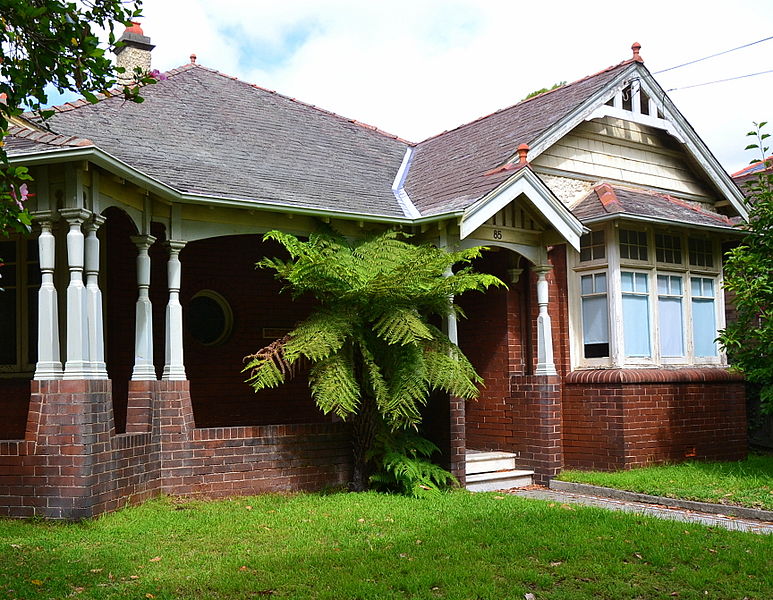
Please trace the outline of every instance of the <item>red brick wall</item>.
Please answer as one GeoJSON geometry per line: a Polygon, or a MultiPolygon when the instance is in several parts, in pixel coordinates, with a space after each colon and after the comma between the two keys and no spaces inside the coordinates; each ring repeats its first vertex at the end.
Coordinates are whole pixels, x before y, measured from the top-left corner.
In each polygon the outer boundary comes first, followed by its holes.
{"type": "Polygon", "coordinates": [[[351,445],[345,424],[305,424],[194,430],[188,382],[132,382],[129,391],[129,414],[134,415],[131,424],[144,432],[115,435],[111,406],[109,381],[33,381],[31,405],[25,440],[0,443],[0,515],[22,517],[37,515],[59,519],[80,519],[111,511],[130,502],[138,502],[163,492],[214,495],[241,494],[290,489],[313,489],[345,483],[349,478],[351,445]]]}
{"type": "MultiPolygon", "coordinates": [[[[522,258],[520,265],[524,270],[517,283],[509,283],[509,290],[491,290],[482,295],[467,294],[460,302],[469,318],[460,324],[460,345],[486,382],[478,400],[466,403],[466,447],[483,450],[502,450],[518,453],[519,466],[535,469],[537,480],[543,482],[556,474],[561,464],[561,379],[554,377],[538,377],[534,375],[537,361],[536,350],[538,306],[536,300],[536,275],[522,258]]],[[[549,288],[549,312],[552,320],[554,353],[557,370],[561,373],[568,371],[569,359],[565,246],[558,246],[549,251],[549,260],[555,268],[548,274],[549,288]]],[[[513,264],[514,255],[505,251],[487,254],[476,266],[477,270],[492,273],[509,282],[507,268],[513,264]]]]}
{"type": "Polygon", "coordinates": [[[271,271],[255,269],[255,263],[263,257],[277,255],[281,250],[274,244],[263,243],[257,234],[209,239],[189,243],[180,255],[183,267],[181,298],[184,314],[192,297],[203,289],[210,289],[222,295],[232,307],[234,321],[232,334],[222,345],[206,346],[199,343],[188,334],[187,323],[184,344],[186,370],[190,381],[193,406],[197,427],[207,427],[322,422],[327,420],[316,407],[311,398],[306,377],[302,375],[278,388],[257,393],[244,383],[243,358],[271,342],[275,338],[263,338],[263,328],[278,328],[289,329],[308,314],[312,304],[309,298],[293,301],[288,293],[279,294],[281,283],[275,280],[271,271]]]}
{"type": "Polygon", "coordinates": [[[30,396],[30,379],[13,379],[0,379],[0,440],[23,439],[26,425],[30,396]]]}
{"type": "MultiPolygon", "coordinates": [[[[510,395],[510,382],[511,360],[515,362],[521,355],[519,312],[512,309],[520,303],[520,289],[524,286],[522,282],[518,284],[510,284],[510,291],[503,288],[491,289],[484,293],[469,292],[456,300],[468,317],[459,321],[458,327],[459,345],[484,381],[478,399],[466,402],[465,413],[466,443],[469,448],[484,450],[506,449],[510,447],[512,419],[508,412],[507,402],[510,395]]],[[[487,252],[474,266],[480,272],[492,273],[508,283],[507,269],[510,265],[508,251],[487,252]]]]}
{"type": "Polygon", "coordinates": [[[563,431],[564,463],[565,467],[610,470],[663,462],[680,461],[686,458],[732,460],[744,457],[747,451],[746,417],[744,384],[741,377],[721,369],[683,369],[578,371],[570,374],[565,381],[563,404],[563,431]]]}

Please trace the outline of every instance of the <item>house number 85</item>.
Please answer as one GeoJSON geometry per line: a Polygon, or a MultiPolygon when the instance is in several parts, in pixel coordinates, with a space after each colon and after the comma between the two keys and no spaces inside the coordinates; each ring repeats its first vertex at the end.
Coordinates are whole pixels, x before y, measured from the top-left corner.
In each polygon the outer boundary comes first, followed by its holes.
{"type": "Polygon", "coordinates": [[[498,230],[496,229],[494,230],[493,231],[493,239],[497,240],[501,240],[503,236],[502,235],[502,230],[498,230]]]}

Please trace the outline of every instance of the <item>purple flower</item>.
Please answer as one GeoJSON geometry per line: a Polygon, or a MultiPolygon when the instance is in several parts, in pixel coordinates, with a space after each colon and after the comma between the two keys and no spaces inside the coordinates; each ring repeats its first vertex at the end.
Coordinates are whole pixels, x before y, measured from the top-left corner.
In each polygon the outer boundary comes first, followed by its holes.
{"type": "Polygon", "coordinates": [[[11,196],[15,201],[19,209],[23,211],[24,209],[23,203],[32,195],[29,193],[27,184],[25,183],[18,187],[19,189],[20,199],[17,195],[15,189],[11,188],[11,196]]]}
{"type": "Polygon", "coordinates": [[[157,69],[154,69],[148,73],[149,76],[158,81],[164,81],[168,79],[168,77],[157,69]]]}

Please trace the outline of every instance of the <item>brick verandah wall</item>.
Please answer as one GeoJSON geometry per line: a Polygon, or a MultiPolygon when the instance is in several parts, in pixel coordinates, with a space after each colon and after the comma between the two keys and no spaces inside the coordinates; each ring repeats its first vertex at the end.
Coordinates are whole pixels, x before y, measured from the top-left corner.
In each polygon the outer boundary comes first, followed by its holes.
{"type": "MultiPolygon", "coordinates": [[[[535,480],[542,484],[558,473],[562,464],[561,412],[562,380],[560,376],[536,376],[536,326],[538,311],[536,300],[536,274],[525,268],[517,283],[509,283],[509,290],[489,290],[486,294],[464,297],[461,302],[469,318],[460,325],[460,345],[485,381],[480,398],[466,405],[467,447],[482,450],[501,450],[518,454],[518,466],[535,470],[535,480]]],[[[548,275],[550,300],[549,308],[553,329],[553,344],[557,371],[561,374],[567,372],[569,361],[565,245],[553,247],[548,258],[554,269],[548,275]]],[[[506,252],[490,253],[476,268],[492,273],[507,281],[507,268],[513,255],[506,252]]],[[[520,267],[527,267],[523,258],[520,267]]]]}
{"type": "Polygon", "coordinates": [[[742,376],[717,368],[692,368],[688,369],[621,369],[578,371],[571,373],[565,380],[563,407],[563,429],[564,463],[566,467],[613,470],[669,461],[681,461],[687,458],[723,460],[738,460],[747,454],[746,412],[744,383],[742,376]]]}
{"type": "Polygon", "coordinates": [[[200,494],[213,496],[293,489],[308,490],[345,483],[349,478],[351,446],[347,428],[342,424],[305,424],[209,429],[195,429],[187,381],[159,381],[129,383],[127,433],[116,435],[108,380],[66,381],[32,381],[32,393],[25,440],[0,441],[0,515],[17,517],[42,516],[50,518],[76,520],[112,511],[126,504],[141,501],[161,493],[200,494]]]}

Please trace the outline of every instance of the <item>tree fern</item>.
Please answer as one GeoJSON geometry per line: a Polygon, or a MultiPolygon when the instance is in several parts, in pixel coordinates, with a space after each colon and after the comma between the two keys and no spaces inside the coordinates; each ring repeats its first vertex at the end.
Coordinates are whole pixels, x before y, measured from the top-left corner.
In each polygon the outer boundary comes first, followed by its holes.
{"type": "MultiPolygon", "coordinates": [[[[351,241],[328,227],[303,241],[287,233],[272,230],[263,237],[281,244],[291,256],[288,260],[266,257],[256,265],[271,270],[293,297],[311,293],[320,305],[316,312],[298,324],[287,336],[246,358],[247,381],[256,390],[274,387],[294,376],[301,364],[310,363],[309,381],[313,398],[321,410],[348,420],[358,414],[361,422],[372,411],[386,435],[418,428],[429,393],[436,388],[462,398],[476,398],[481,380],[467,359],[440,329],[430,324],[430,319],[463,314],[451,298],[470,291],[485,291],[488,287],[505,285],[494,276],[474,272],[470,263],[481,254],[479,248],[448,252],[426,244],[411,244],[406,234],[391,230],[363,240],[351,241]],[[447,275],[455,265],[456,273],[447,275]]],[[[389,455],[379,459],[383,474],[439,486],[450,475],[426,461],[429,455],[415,450],[404,454],[402,463],[397,455],[407,449],[393,440],[389,455]]],[[[374,428],[362,426],[357,430],[368,431],[374,428]]]]}

